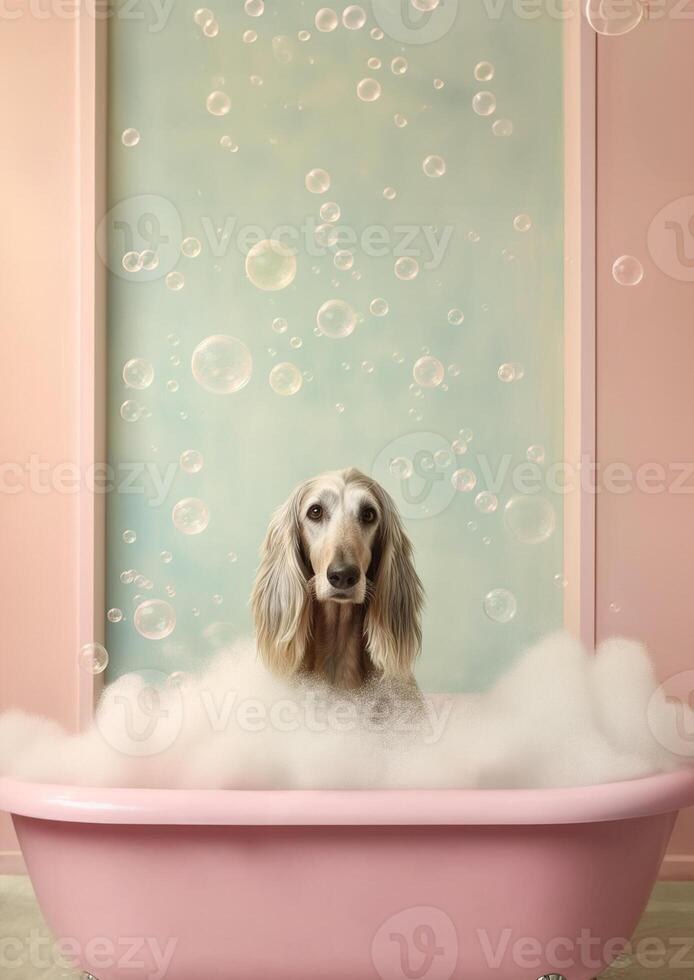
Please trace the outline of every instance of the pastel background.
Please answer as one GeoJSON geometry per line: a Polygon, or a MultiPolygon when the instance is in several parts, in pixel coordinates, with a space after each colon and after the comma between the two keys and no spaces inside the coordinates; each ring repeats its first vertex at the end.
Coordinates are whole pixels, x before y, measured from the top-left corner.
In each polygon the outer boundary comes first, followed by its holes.
{"type": "MultiPolygon", "coordinates": [[[[681,122],[689,116],[691,59],[694,24],[665,14],[622,39],[597,39],[598,175],[597,230],[598,460],[625,459],[635,463],[690,459],[694,395],[690,367],[694,357],[694,332],[691,327],[691,285],[675,252],[668,273],[651,261],[646,231],[663,206],[692,195],[693,130],[681,122]],[[626,251],[641,258],[646,274],[638,288],[620,288],[611,277],[611,262],[626,251]]],[[[78,29],[72,21],[19,17],[0,31],[0,78],[3,90],[23,97],[0,99],[0,123],[11,136],[0,159],[0,198],[6,233],[0,240],[3,268],[12,270],[0,291],[4,353],[0,366],[3,458],[24,461],[34,452],[55,463],[81,460],[80,388],[83,350],[91,344],[93,325],[84,326],[80,292],[82,218],[79,173],[83,137],[75,107],[84,101],[85,84],[78,29]],[[31,363],[31,373],[17,369],[31,363]]],[[[3,570],[2,574],[3,632],[0,644],[0,709],[17,706],[51,715],[75,729],[80,715],[80,612],[88,583],[80,568],[83,497],[25,491],[2,497],[3,570]]],[[[595,602],[598,639],[620,630],[647,640],[663,680],[690,668],[693,660],[687,586],[694,577],[694,556],[687,543],[694,538],[694,510],[687,496],[632,494],[597,498],[597,570],[595,602]]],[[[694,823],[690,814],[681,821],[664,868],[665,875],[694,878],[694,823]]],[[[6,818],[0,828],[0,871],[20,866],[15,841],[6,818]]],[[[685,202],[680,219],[684,226],[694,212],[685,202]]]]}
{"type": "Polygon", "coordinates": [[[510,480],[515,467],[535,452],[537,485],[563,451],[563,23],[547,16],[528,25],[509,8],[492,25],[482,5],[461,5],[452,28],[425,45],[406,44],[382,31],[372,13],[358,29],[317,30],[314,21],[321,4],[267,1],[261,16],[249,16],[240,2],[215,8],[212,32],[187,4],[176,3],[164,32],[154,34],[143,21],[117,19],[110,30],[109,201],[110,275],[108,317],[109,459],[114,466],[140,460],[175,469],[175,479],[164,500],[152,507],[151,492],[108,497],[107,603],[124,617],[108,626],[109,679],[138,667],[190,670],[225,639],[251,631],[248,604],[259,548],[270,514],[300,479],[353,464],[378,478],[393,493],[407,523],[428,597],[419,681],[428,690],[484,688],[525,644],[563,621],[562,498],[519,500],[510,480]],[[296,230],[297,275],[285,289],[262,289],[246,271],[244,230],[268,240],[279,226],[296,230]],[[190,368],[193,351],[206,337],[222,334],[242,340],[249,354],[235,363],[247,383],[232,394],[212,394],[190,368]],[[132,620],[138,604],[154,599],[168,602],[177,625],[165,640],[143,637],[132,620]],[[318,310],[336,300],[357,323],[349,336],[316,335],[318,310]],[[177,500],[200,499],[210,513],[205,530],[184,534],[171,515],[177,500]],[[123,367],[133,358],[153,367],[153,382],[141,390],[123,382],[123,367]],[[350,269],[335,268],[340,244],[322,248],[321,236],[356,234],[350,269]],[[122,264],[143,248],[157,252],[159,267],[129,273],[122,264]],[[312,193],[305,176],[318,167],[331,177],[327,191],[312,193]],[[501,622],[490,619],[483,607],[487,593],[502,592],[501,622]],[[417,276],[401,280],[393,270],[397,259],[419,263],[417,276]],[[384,240],[373,255],[361,236],[372,226],[384,240]],[[205,462],[197,473],[178,458],[191,449],[205,462]],[[320,216],[326,201],[341,208],[336,223],[320,216]],[[364,102],[358,86],[380,86],[380,97],[364,102]],[[494,475],[503,466],[500,487],[490,485],[484,463],[494,475]],[[132,218],[145,200],[147,217],[132,218]]]}

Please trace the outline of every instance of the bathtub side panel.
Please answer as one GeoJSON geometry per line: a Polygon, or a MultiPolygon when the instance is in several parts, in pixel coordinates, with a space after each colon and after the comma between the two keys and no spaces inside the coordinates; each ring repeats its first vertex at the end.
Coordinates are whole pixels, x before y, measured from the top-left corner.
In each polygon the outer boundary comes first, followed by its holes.
{"type": "Polygon", "coordinates": [[[144,975],[161,968],[161,960],[171,957],[166,979],[249,980],[339,980],[408,980],[426,974],[427,980],[477,980],[488,975],[500,980],[534,980],[543,973],[561,972],[575,980],[596,976],[604,966],[601,952],[606,942],[630,935],[644,909],[672,828],[672,815],[605,823],[538,827],[160,827],[79,825],[16,817],[16,825],[42,909],[56,936],[75,939],[82,953],[80,965],[102,980],[119,980],[134,973],[123,965],[123,956],[140,958],[144,975]],[[579,945],[585,930],[593,945],[579,945]]]}

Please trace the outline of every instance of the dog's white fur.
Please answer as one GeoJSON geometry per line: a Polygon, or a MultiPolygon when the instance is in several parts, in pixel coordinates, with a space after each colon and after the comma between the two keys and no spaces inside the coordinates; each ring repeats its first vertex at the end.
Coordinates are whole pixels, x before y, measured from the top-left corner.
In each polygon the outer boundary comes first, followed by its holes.
{"type": "Polygon", "coordinates": [[[251,598],[256,627],[258,648],[266,665],[280,676],[308,671],[336,687],[357,688],[375,677],[405,684],[413,683],[412,666],[421,648],[421,616],[423,589],[414,565],[412,549],[393,500],[377,482],[353,468],[317,476],[297,486],[285,503],[273,514],[262,549],[261,560],[251,598]],[[328,579],[332,568],[339,566],[355,570],[355,584],[338,588],[328,579]]]}

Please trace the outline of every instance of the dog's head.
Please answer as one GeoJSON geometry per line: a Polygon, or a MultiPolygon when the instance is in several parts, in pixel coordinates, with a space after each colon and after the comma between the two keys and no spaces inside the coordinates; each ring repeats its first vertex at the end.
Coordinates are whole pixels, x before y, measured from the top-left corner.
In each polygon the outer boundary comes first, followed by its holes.
{"type": "Polygon", "coordinates": [[[272,517],[262,549],[261,563],[251,598],[260,652],[269,666],[278,673],[291,673],[300,667],[310,634],[310,602],[332,602],[365,605],[365,647],[376,668],[385,676],[409,679],[413,661],[421,647],[420,617],[423,591],[412,560],[412,549],[392,499],[378,483],[353,468],[320,476],[299,485],[272,517]]]}

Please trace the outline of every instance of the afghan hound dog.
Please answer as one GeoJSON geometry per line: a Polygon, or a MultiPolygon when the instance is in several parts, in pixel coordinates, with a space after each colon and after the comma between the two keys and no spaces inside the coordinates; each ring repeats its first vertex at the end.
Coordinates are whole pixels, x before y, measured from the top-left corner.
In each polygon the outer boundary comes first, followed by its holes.
{"type": "Polygon", "coordinates": [[[413,562],[412,548],[393,500],[379,484],[354,468],[320,475],[299,485],[272,516],[261,551],[261,560],[251,598],[259,652],[269,669],[278,674],[310,673],[337,688],[354,689],[379,679],[414,688],[413,663],[421,648],[421,613],[424,592],[413,562]]]}

